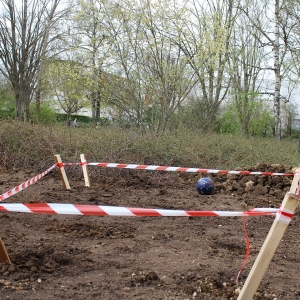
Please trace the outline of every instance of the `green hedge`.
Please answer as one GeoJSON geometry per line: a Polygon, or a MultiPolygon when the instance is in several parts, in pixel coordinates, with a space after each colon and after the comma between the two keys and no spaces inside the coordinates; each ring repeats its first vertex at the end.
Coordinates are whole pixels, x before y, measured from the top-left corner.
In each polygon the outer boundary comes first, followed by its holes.
{"type": "MultiPolygon", "coordinates": [[[[76,117],[77,119],[77,121],[83,123],[90,123],[92,122],[92,118],[88,116],[76,115],[72,114],[74,115],[71,115],[71,121],[73,121],[76,117]]],[[[58,122],[67,122],[67,116],[66,114],[62,114],[56,113],[56,118],[58,122]]]]}

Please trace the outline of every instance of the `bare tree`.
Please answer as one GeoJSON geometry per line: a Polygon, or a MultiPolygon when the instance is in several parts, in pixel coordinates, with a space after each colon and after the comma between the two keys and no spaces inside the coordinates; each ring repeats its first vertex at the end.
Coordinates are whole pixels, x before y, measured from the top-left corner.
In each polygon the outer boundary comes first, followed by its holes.
{"type": "Polygon", "coordinates": [[[255,29],[260,31],[262,35],[260,42],[261,46],[271,50],[273,57],[269,57],[269,61],[273,61],[273,66],[269,66],[268,70],[273,71],[275,81],[273,97],[274,97],[274,116],[275,122],[274,126],[275,130],[275,136],[276,140],[281,140],[281,118],[282,114],[281,109],[281,87],[282,81],[287,74],[287,73],[291,71],[291,65],[289,57],[291,53],[289,45],[291,40],[293,37],[293,29],[297,24],[296,20],[293,20],[288,12],[287,8],[290,1],[277,0],[269,1],[253,0],[251,1],[244,1],[240,6],[240,8],[255,29]],[[251,14],[251,12],[256,12],[256,14],[251,14]]]}
{"type": "Polygon", "coordinates": [[[200,106],[205,113],[199,112],[205,120],[207,130],[213,130],[218,111],[221,104],[226,98],[230,85],[230,77],[228,74],[228,70],[230,47],[231,38],[233,29],[237,15],[237,11],[234,5],[239,1],[233,0],[210,0],[205,2],[198,0],[190,0],[187,6],[189,15],[182,19],[181,24],[177,29],[177,36],[175,39],[188,58],[190,64],[198,78],[199,82],[198,100],[202,102],[200,106]]]}
{"type": "Polygon", "coordinates": [[[92,118],[94,122],[98,122],[100,119],[100,115],[101,105],[103,101],[103,76],[105,67],[105,63],[108,58],[112,39],[109,35],[109,32],[105,23],[104,9],[105,1],[93,0],[78,0],[72,11],[72,33],[77,36],[75,44],[70,45],[73,51],[78,53],[78,60],[86,67],[86,74],[89,74],[88,87],[88,98],[90,99],[92,107],[92,118]]]}
{"type": "Polygon", "coordinates": [[[264,49],[260,47],[259,38],[261,38],[261,32],[249,24],[245,24],[243,14],[237,20],[236,24],[233,30],[231,47],[230,50],[230,64],[231,90],[230,95],[232,99],[232,105],[234,106],[240,126],[241,134],[249,135],[250,123],[254,116],[259,113],[258,109],[257,100],[260,100],[260,96],[261,86],[264,79],[263,75],[264,71],[263,68],[265,53],[264,49]]]}
{"type": "Polygon", "coordinates": [[[127,1],[124,6],[116,5],[114,11],[115,19],[110,18],[109,23],[109,27],[115,37],[115,41],[113,49],[115,56],[115,63],[114,67],[120,71],[119,78],[116,82],[119,88],[113,87],[112,92],[111,103],[120,108],[125,112],[129,120],[133,120],[138,126],[143,127],[145,118],[150,130],[157,132],[167,130],[171,117],[186,98],[194,84],[196,79],[182,50],[164,32],[168,26],[167,20],[175,14],[165,3],[157,3],[153,1],[144,0],[146,1],[127,1]]]}
{"type": "Polygon", "coordinates": [[[0,59],[1,61],[0,70],[4,76],[8,79],[14,92],[15,100],[15,115],[19,120],[29,121],[29,105],[33,96],[39,74],[41,74],[41,63],[46,53],[47,47],[51,39],[49,41],[49,31],[51,27],[59,17],[56,13],[60,0],[22,0],[21,5],[11,0],[0,0],[2,6],[2,10],[0,18],[0,59]]]}

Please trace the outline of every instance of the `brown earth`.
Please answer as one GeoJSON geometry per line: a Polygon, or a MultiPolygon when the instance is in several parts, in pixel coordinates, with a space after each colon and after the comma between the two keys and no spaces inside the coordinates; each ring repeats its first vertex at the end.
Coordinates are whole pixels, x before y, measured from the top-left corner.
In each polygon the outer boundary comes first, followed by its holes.
{"type": "MultiPolygon", "coordinates": [[[[246,241],[242,217],[111,217],[52,215],[0,212],[0,234],[12,263],[0,263],[0,283],[1,299],[161,299],[165,300],[210,299],[237,299],[239,289],[243,284],[274,220],[274,216],[247,217],[246,223],[251,245],[251,250],[248,261],[236,283],[237,274],[243,264],[246,254],[246,241]]],[[[6,200],[11,203],[33,203],[37,202],[106,205],[134,207],[194,210],[244,211],[254,207],[279,207],[291,184],[291,177],[275,176],[258,176],[195,174],[169,172],[98,168],[90,167],[91,188],[85,187],[82,172],[79,167],[68,167],[67,172],[72,190],[64,190],[57,168],[33,185],[6,200]],[[200,176],[213,178],[215,190],[211,196],[199,195],[194,186],[200,176]]],[[[300,222],[299,213],[296,212],[253,299],[300,299],[300,241],[299,234],[300,222]]],[[[29,171],[0,172],[0,194],[37,175],[29,171]]],[[[260,164],[247,170],[291,173],[290,168],[279,165],[260,164]]]]}

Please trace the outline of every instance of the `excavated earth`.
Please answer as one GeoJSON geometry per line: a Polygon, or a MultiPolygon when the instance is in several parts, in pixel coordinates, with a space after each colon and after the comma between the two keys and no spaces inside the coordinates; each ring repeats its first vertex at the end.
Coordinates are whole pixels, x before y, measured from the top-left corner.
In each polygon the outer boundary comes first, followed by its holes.
{"type": "MultiPolygon", "coordinates": [[[[244,283],[274,220],[274,216],[245,217],[137,217],[54,215],[7,212],[0,212],[0,236],[12,263],[0,263],[0,285],[1,299],[105,299],[109,300],[124,299],[136,300],[153,299],[171,300],[224,299],[236,299],[244,283]],[[245,266],[237,277],[246,258],[246,233],[250,241],[250,252],[245,266]]],[[[4,201],[8,203],[61,203],[103,205],[180,210],[235,211],[245,211],[252,208],[278,208],[291,185],[292,177],[252,175],[221,175],[120,169],[89,167],[91,187],[85,187],[82,170],[78,165],[66,168],[71,190],[64,189],[57,168],[28,188],[4,201]],[[211,177],[216,185],[213,195],[199,195],[195,187],[196,181],[202,177],[211,177]]],[[[274,299],[281,300],[300,299],[300,224],[299,211],[297,210],[269,266],[253,299],[274,299]]],[[[0,171],[0,194],[39,174],[28,170],[0,171]]],[[[292,173],[291,167],[261,163],[254,167],[247,167],[240,170],[292,173]]]]}

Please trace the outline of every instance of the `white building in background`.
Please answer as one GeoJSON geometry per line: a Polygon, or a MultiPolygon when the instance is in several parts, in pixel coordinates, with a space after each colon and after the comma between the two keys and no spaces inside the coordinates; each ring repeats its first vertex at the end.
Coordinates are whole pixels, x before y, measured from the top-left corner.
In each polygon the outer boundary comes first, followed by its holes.
{"type": "MultiPolygon", "coordinates": [[[[59,96],[55,95],[43,95],[43,100],[48,103],[48,105],[56,112],[54,113],[66,115],[66,113],[58,99],[59,96]]],[[[92,109],[90,105],[89,105],[79,109],[79,110],[71,114],[72,115],[76,115],[83,116],[92,117],[92,109]]],[[[107,118],[111,120],[113,117],[113,109],[108,107],[100,107],[100,117],[103,118],[107,118]]],[[[63,96],[61,96],[60,101],[63,103],[65,101],[63,96]]],[[[90,101],[86,101],[86,103],[90,104],[90,101]]]]}
{"type": "MultiPolygon", "coordinates": [[[[58,99],[60,96],[54,95],[56,96],[50,95],[52,96],[46,95],[44,95],[44,101],[48,102],[51,107],[53,108],[56,113],[61,114],[66,114],[66,113],[63,109],[58,99]]],[[[92,116],[92,111],[90,107],[83,107],[73,114],[85,116],[92,116]]],[[[59,100],[63,103],[64,102],[64,98],[65,97],[61,96],[61,100],[59,100]]]]}
{"type": "MultiPolygon", "coordinates": [[[[107,107],[102,107],[100,110],[100,117],[102,118],[106,118],[110,120],[114,119],[113,118],[112,109],[111,109],[107,107]]],[[[92,109],[89,107],[83,107],[76,112],[71,115],[75,114],[81,116],[93,117],[92,116],[92,109]]],[[[66,113],[61,107],[58,101],[54,101],[53,108],[54,109],[56,113],[61,114],[66,114],[66,113]]]]}
{"type": "MultiPolygon", "coordinates": [[[[84,107],[82,108],[75,113],[73,114],[84,116],[92,117],[92,111],[91,109],[87,107],[84,107]]],[[[56,113],[61,114],[66,114],[66,113],[61,107],[59,104],[60,103],[54,103],[54,107],[53,108],[56,113]]]]}
{"type": "Polygon", "coordinates": [[[77,114],[79,115],[92,117],[92,110],[89,108],[84,108],[86,107],[82,108],[79,110],[78,110],[77,114]]]}

